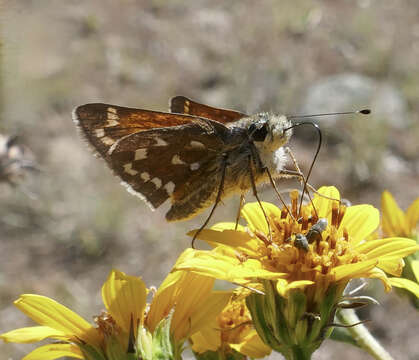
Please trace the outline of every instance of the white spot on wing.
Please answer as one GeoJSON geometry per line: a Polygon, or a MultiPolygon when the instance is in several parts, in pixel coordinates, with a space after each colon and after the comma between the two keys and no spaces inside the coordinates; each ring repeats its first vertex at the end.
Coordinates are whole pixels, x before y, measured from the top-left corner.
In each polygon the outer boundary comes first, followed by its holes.
{"type": "Polygon", "coordinates": [[[170,197],[172,195],[175,188],[175,184],[171,181],[169,182],[168,183],[164,185],[164,188],[170,197]]]}
{"type": "Polygon", "coordinates": [[[168,144],[167,142],[159,137],[155,137],[154,140],[157,142],[153,145],[156,146],[167,146],[168,144]]]}
{"type": "Polygon", "coordinates": [[[155,184],[156,188],[157,189],[158,189],[162,186],[162,182],[161,179],[160,179],[156,177],[155,177],[150,181],[155,184]]]}
{"type": "Polygon", "coordinates": [[[107,122],[105,126],[106,127],[110,127],[114,126],[119,125],[119,122],[116,120],[119,120],[119,116],[117,115],[117,111],[116,109],[112,107],[108,107],[107,110],[107,122]]]}
{"type": "Polygon", "coordinates": [[[137,173],[139,172],[134,169],[132,169],[132,163],[128,163],[123,165],[124,169],[124,173],[125,172],[130,175],[132,176],[136,176],[134,175],[139,174],[137,173]]]}
{"type": "Polygon", "coordinates": [[[111,138],[107,136],[106,137],[102,137],[101,140],[104,144],[110,146],[114,144],[115,142],[116,141],[111,138]]]}
{"type": "Polygon", "coordinates": [[[150,174],[147,172],[142,172],[140,175],[141,179],[145,182],[148,182],[150,179],[150,174]]]}
{"type": "Polygon", "coordinates": [[[198,141],[190,141],[190,144],[192,148],[203,149],[205,149],[205,145],[202,143],[198,141]]]}
{"type": "Polygon", "coordinates": [[[111,127],[119,125],[119,122],[114,119],[112,119],[108,118],[105,127],[111,127]]]}
{"type": "Polygon", "coordinates": [[[174,155],[171,160],[171,163],[174,165],[181,165],[186,164],[185,162],[180,159],[179,155],[174,155]]]}
{"type": "Polygon", "coordinates": [[[96,129],[95,131],[95,135],[99,138],[103,137],[105,134],[104,129],[100,128],[101,129],[96,129]]]}
{"type": "Polygon", "coordinates": [[[147,149],[145,148],[141,149],[137,149],[135,152],[135,156],[134,160],[139,160],[146,159],[147,157],[147,149]]]}
{"type": "Polygon", "coordinates": [[[190,169],[193,171],[195,171],[199,169],[200,166],[201,165],[197,162],[190,164],[190,169]]]}

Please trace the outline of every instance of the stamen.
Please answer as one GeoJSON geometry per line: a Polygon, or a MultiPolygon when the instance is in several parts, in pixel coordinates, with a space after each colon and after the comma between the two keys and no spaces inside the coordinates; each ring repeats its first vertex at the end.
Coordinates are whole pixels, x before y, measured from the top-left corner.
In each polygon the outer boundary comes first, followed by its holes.
{"type": "Polygon", "coordinates": [[[332,204],[332,212],[331,225],[335,227],[338,227],[339,211],[338,203],[334,202],[332,204]]]}
{"type": "Polygon", "coordinates": [[[344,215],[345,215],[346,210],[346,206],[342,204],[340,204],[339,212],[338,225],[336,226],[339,226],[342,220],[344,215]]]}
{"type": "Polygon", "coordinates": [[[296,190],[292,190],[290,194],[291,202],[291,211],[294,216],[294,217],[298,217],[297,212],[298,204],[298,200],[299,192],[296,190]]]}
{"type": "Polygon", "coordinates": [[[305,230],[308,229],[309,219],[305,216],[302,217],[301,230],[305,230]]]}

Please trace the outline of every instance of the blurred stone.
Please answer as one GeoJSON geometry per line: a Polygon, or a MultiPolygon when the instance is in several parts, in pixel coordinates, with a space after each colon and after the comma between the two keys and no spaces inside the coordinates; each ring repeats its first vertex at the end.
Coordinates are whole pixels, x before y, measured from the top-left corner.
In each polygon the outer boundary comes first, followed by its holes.
{"type": "MultiPolygon", "coordinates": [[[[366,108],[370,108],[374,117],[394,128],[401,129],[406,129],[410,123],[407,110],[407,103],[402,93],[396,88],[390,84],[379,82],[369,77],[354,73],[346,73],[337,75],[326,77],[313,84],[307,89],[303,98],[303,103],[300,109],[302,114],[314,114],[318,113],[350,111],[366,108]]],[[[333,125],[338,116],[323,118],[316,118],[326,126],[333,125]]]]}

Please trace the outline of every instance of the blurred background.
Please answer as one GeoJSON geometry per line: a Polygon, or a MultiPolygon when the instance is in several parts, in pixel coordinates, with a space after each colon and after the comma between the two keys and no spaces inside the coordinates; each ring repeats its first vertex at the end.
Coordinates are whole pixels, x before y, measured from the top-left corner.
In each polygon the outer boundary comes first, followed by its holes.
{"type": "MultiPolygon", "coordinates": [[[[46,2],[24,0],[0,1],[0,134],[0,157],[13,153],[20,165],[0,183],[0,332],[32,324],[11,303],[22,293],[36,293],[52,297],[91,320],[103,307],[99,290],[112,267],[143,278],[148,285],[159,285],[182,250],[191,244],[186,232],[201,225],[208,213],[187,222],[165,223],[166,206],[153,213],[138,199],[130,195],[99,159],[95,158],[78,135],[71,119],[72,108],[83,103],[100,102],[164,111],[168,109],[168,99],[175,95],[184,95],[204,103],[251,113],[269,111],[294,115],[371,108],[373,115],[316,118],[323,132],[324,143],[311,178],[313,186],[336,185],[351,203],[371,203],[379,207],[381,191],[389,189],[404,209],[419,195],[419,101],[419,7],[416,1],[365,0],[351,1],[234,0],[152,1],[107,0],[46,2]]],[[[419,324],[417,313],[408,303],[392,294],[384,296],[381,284],[370,285],[367,293],[375,295],[383,305],[369,308],[363,317],[372,319],[368,326],[396,359],[417,359],[419,324]]],[[[303,170],[307,170],[315,151],[317,138],[314,131],[297,129],[290,145],[303,170]]],[[[313,359],[370,359],[367,355],[348,345],[327,341],[313,359]]],[[[213,222],[222,219],[234,221],[239,199],[230,198],[217,211],[213,222]]],[[[0,343],[4,359],[18,359],[33,347],[0,343]]],[[[276,201],[268,185],[259,194],[265,200],[276,201]]],[[[299,185],[283,182],[282,189],[299,185]]]]}

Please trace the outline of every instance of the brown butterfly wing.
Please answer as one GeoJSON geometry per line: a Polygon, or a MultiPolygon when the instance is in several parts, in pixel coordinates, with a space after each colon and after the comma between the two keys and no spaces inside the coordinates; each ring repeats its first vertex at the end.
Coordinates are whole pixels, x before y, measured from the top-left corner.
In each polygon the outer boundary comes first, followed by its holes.
{"type": "Polygon", "coordinates": [[[194,101],[183,96],[175,96],[170,101],[170,110],[172,113],[187,114],[201,117],[209,119],[225,124],[236,121],[244,117],[247,117],[247,115],[243,113],[231,110],[217,108],[202,104],[194,101]]]}
{"type": "Polygon", "coordinates": [[[79,129],[85,137],[102,156],[106,155],[112,146],[124,137],[140,132],[156,128],[177,126],[187,124],[195,119],[194,117],[185,115],[160,112],[146,110],[133,108],[122,107],[114,105],[99,103],[93,103],[82,105],[74,109],[73,114],[73,119],[79,129]]]}
{"type": "Polygon", "coordinates": [[[77,125],[87,139],[105,160],[114,173],[122,179],[129,191],[145,200],[153,208],[157,208],[169,198],[175,203],[177,198],[182,198],[186,183],[211,176],[218,177],[217,159],[223,152],[225,146],[223,140],[228,135],[229,129],[219,123],[206,119],[185,115],[156,112],[138,109],[132,109],[104,104],[88,104],[76,108],[73,116],[77,125]]]}

